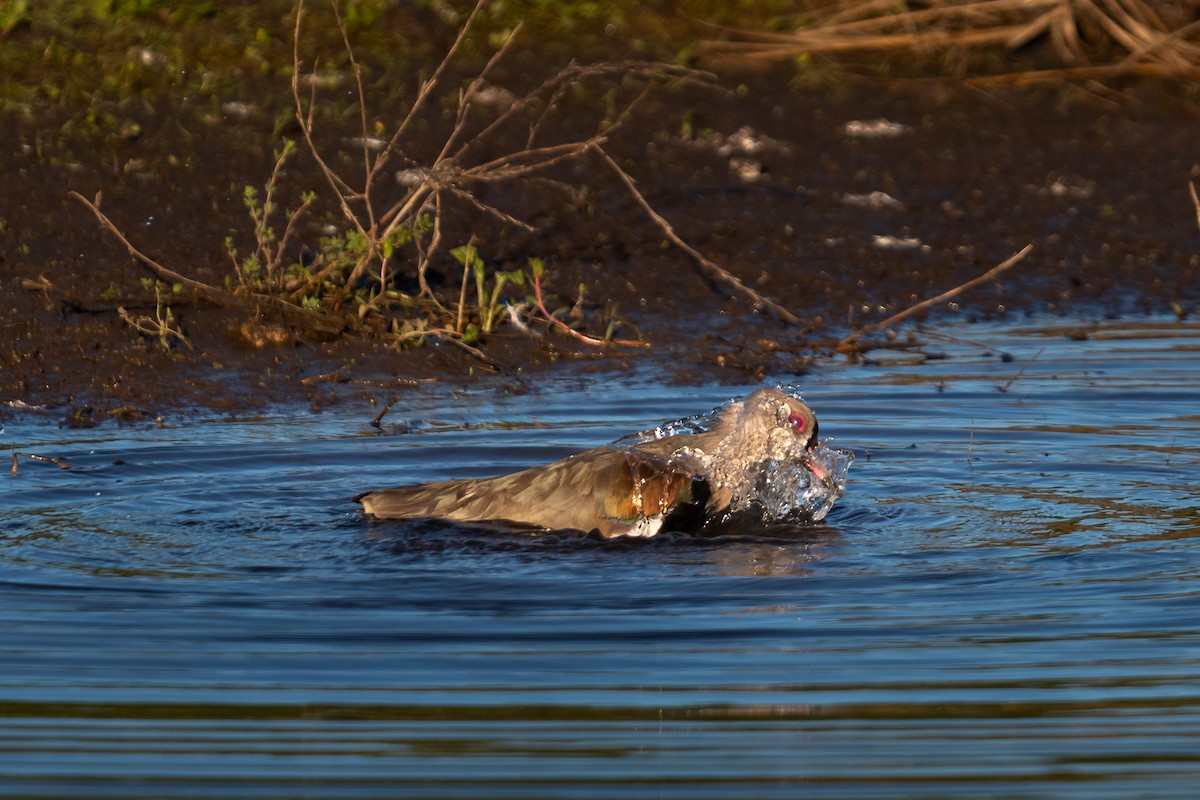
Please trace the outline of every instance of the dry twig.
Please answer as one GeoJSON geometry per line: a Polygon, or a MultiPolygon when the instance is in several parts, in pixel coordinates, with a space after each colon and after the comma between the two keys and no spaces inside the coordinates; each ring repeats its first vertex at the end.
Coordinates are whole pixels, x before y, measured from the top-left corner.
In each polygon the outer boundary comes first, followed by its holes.
{"type": "MultiPolygon", "coordinates": [[[[294,24],[292,92],[295,115],[305,144],[345,220],[344,244],[318,257],[313,269],[284,270],[286,249],[313,197],[309,192],[300,208],[288,215],[280,238],[268,227],[275,186],[291,143],[278,156],[261,208],[251,207],[258,237],[257,261],[264,265],[274,294],[256,293],[257,284],[230,291],[190,278],[154,261],[136,248],[99,209],[99,204],[72,192],[137,260],[163,280],[182,285],[217,305],[274,309],[299,328],[337,336],[369,313],[380,314],[393,303],[413,307],[414,300],[394,291],[396,243],[413,243],[420,308],[427,318],[406,320],[396,343],[433,336],[453,343],[487,364],[493,361],[463,338],[471,326],[466,301],[467,264],[456,308],[438,299],[426,276],[435,258],[443,254],[445,221],[454,210],[463,208],[503,225],[533,231],[533,226],[508,211],[481,200],[479,186],[524,181],[574,191],[546,173],[594,152],[600,155],[655,224],[698,264],[702,273],[787,322],[799,323],[801,319],[777,302],[758,293],[684,241],[638,189],[633,178],[603,149],[610,137],[625,124],[653,84],[678,81],[713,85],[716,77],[675,65],[638,61],[565,67],[486,120],[477,121],[478,97],[497,65],[511,52],[519,26],[511,32],[464,88],[445,86],[451,65],[461,50],[487,0],[478,0],[431,76],[423,81],[380,152],[372,153],[365,80],[338,0],[329,0],[352,78],[362,145],[361,166],[346,171],[324,151],[317,127],[318,81],[308,81],[301,49],[306,21],[305,1],[297,0],[294,24]],[[541,144],[539,136],[573,90],[594,79],[639,89],[630,100],[629,95],[589,133],[565,142],[541,144]],[[453,127],[437,148],[437,154],[423,164],[405,151],[413,126],[441,95],[454,102],[453,127]],[[516,130],[525,143],[515,149],[505,142],[516,130]],[[344,305],[353,296],[357,302],[353,315],[344,305]],[[300,304],[324,303],[324,312],[300,304]],[[404,187],[395,194],[395,177],[404,187]],[[393,175],[399,161],[406,169],[393,175]]],[[[597,339],[571,329],[544,307],[541,279],[534,280],[539,310],[549,324],[586,343],[648,347],[641,341],[597,339]]],[[[479,314],[486,333],[497,298],[485,310],[481,289],[479,314]]],[[[402,319],[383,320],[396,331],[402,319]]]]}
{"type": "Polygon", "coordinates": [[[11,476],[16,477],[18,473],[19,456],[23,456],[33,460],[50,463],[65,471],[72,468],[62,459],[26,452],[19,452],[14,450],[12,454],[12,459],[11,476]]]}
{"type": "Polygon", "coordinates": [[[393,343],[394,348],[409,339],[423,339],[427,337],[433,337],[438,340],[449,343],[463,350],[483,364],[489,371],[500,372],[501,365],[481,350],[464,341],[460,332],[447,328],[423,328],[398,335],[393,343]]]}
{"type": "Polygon", "coordinates": [[[535,303],[547,323],[566,334],[585,344],[592,346],[599,346],[614,345],[628,347],[650,347],[649,343],[641,341],[617,339],[607,340],[594,337],[582,333],[568,326],[548,310],[544,302],[540,281],[540,276],[534,273],[533,280],[535,303]]]}
{"type": "Polygon", "coordinates": [[[595,150],[608,165],[615,171],[634,198],[656,225],[661,229],[668,239],[694,259],[703,272],[749,298],[756,310],[766,308],[782,320],[797,325],[803,321],[799,317],[775,301],[755,291],[726,270],[713,262],[678,236],[669,222],[656,211],[637,188],[633,178],[606,152],[597,145],[595,150]]]}
{"type": "Polygon", "coordinates": [[[888,327],[904,319],[913,314],[956,296],[969,289],[1004,272],[1022,260],[1033,249],[1031,243],[1003,262],[984,273],[960,285],[905,309],[881,321],[864,326],[855,331],[838,342],[838,349],[846,349],[864,335],[873,331],[888,327]]]}
{"type": "Polygon", "coordinates": [[[1003,385],[997,386],[997,390],[1003,393],[1007,393],[1014,383],[1023,376],[1026,371],[1041,355],[1046,347],[1042,347],[1024,364],[1016,374],[1003,385]]]}
{"type": "MultiPolygon", "coordinates": [[[[362,179],[339,174],[321,151],[314,122],[315,88],[305,99],[300,88],[305,67],[300,54],[305,11],[303,0],[297,6],[294,36],[292,89],[296,115],[305,141],[352,229],[365,238],[366,246],[337,291],[333,305],[338,306],[362,277],[378,272],[380,286],[373,302],[382,302],[388,269],[385,242],[400,226],[412,225],[426,214],[432,221],[432,239],[416,241],[416,277],[421,297],[433,305],[446,325],[461,334],[468,320],[465,306],[466,268],[457,306],[442,303],[428,283],[427,271],[442,246],[443,221],[452,203],[474,210],[504,225],[534,231],[533,226],[511,213],[482,201],[474,189],[479,185],[527,181],[564,189],[563,184],[542,178],[549,170],[600,148],[626,122],[647,91],[648,86],[621,107],[608,125],[598,122],[595,131],[576,140],[543,145],[536,141],[550,114],[559,108],[569,91],[590,80],[639,79],[648,83],[675,80],[712,84],[713,76],[673,65],[650,62],[626,62],[568,66],[513,101],[491,119],[473,127],[476,98],[499,62],[511,51],[519,28],[513,30],[474,77],[457,94],[453,127],[430,162],[420,163],[404,152],[405,135],[420,112],[441,89],[442,84],[485,1],[478,1],[433,74],[421,84],[405,115],[382,150],[372,159],[364,148],[362,179]],[[407,191],[387,208],[378,207],[375,190],[396,156],[404,160],[407,191]],[[536,113],[521,150],[506,147],[499,136],[520,124],[527,124],[531,111],[536,113]]],[[[336,0],[331,0],[354,79],[363,140],[368,138],[365,90],[361,72],[336,0]]],[[[717,274],[739,286],[735,279],[680,241],[681,246],[717,274]]],[[[744,287],[761,306],[763,298],[744,287]]]]}
{"type": "MultiPolygon", "coordinates": [[[[836,2],[827,11],[818,11],[810,23],[789,33],[718,28],[735,39],[705,42],[704,50],[710,57],[759,62],[791,58],[806,54],[840,54],[850,52],[907,50],[918,53],[999,45],[1015,50],[1045,36],[1065,69],[1029,70],[1007,74],[1013,82],[1029,83],[1036,81],[1104,77],[1120,74],[1151,74],[1187,78],[1200,74],[1200,44],[1188,40],[1200,30],[1200,22],[1192,21],[1172,30],[1146,0],[932,0],[918,8],[888,0],[871,0],[851,6],[836,2]],[[1089,54],[1113,49],[1113,45],[1129,54],[1120,61],[1106,65],[1089,65],[1089,54]]],[[[996,82],[1006,75],[972,79],[996,82]]]]}
{"type": "Polygon", "coordinates": [[[327,335],[338,335],[345,329],[345,323],[335,318],[299,307],[277,296],[262,294],[239,295],[193,279],[160,264],[137,249],[99,208],[97,204],[73,190],[69,195],[83,204],[95,215],[102,226],[121,242],[132,256],[164,281],[181,284],[213,303],[224,307],[253,308],[267,306],[280,312],[289,322],[307,330],[327,335]]]}
{"type": "Polygon", "coordinates": [[[1197,192],[1196,185],[1194,182],[1189,182],[1189,187],[1190,195],[1194,205],[1195,211],[1196,209],[1198,227],[1200,227],[1200,197],[1197,192]]]}

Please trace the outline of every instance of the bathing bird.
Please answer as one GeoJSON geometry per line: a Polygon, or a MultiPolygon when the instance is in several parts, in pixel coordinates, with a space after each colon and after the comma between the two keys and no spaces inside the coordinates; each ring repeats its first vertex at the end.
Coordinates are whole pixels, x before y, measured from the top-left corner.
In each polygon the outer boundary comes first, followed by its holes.
{"type": "MultiPolygon", "coordinates": [[[[783,460],[808,453],[818,446],[818,423],[812,410],[798,399],[776,389],[761,389],[720,409],[709,430],[635,439],[582,452],[555,462],[496,477],[445,481],[365,492],[355,497],[368,515],[383,519],[432,518],[509,527],[596,532],[607,538],[619,536],[651,536],[662,530],[687,532],[698,529],[708,520],[720,518],[730,509],[751,468],[769,459],[783,460]]],[[[826,477],[824,468],[801,455],[801,461],[820,481],[826,477]]]]}

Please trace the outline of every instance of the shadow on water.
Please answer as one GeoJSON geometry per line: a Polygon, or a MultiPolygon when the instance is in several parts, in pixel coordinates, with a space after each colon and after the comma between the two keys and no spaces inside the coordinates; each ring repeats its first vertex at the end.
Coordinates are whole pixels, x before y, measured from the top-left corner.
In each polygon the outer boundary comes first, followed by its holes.
{"type": "Polygon", "coordinates": [[[412,394],[379,433],[371,407],[162,426],[63,431],[30,412],[5,418],[0,440],[10,448],[64,459],[72,469],[24,460],[4,484],[0,516],[0,795],[16,797],[666,797],[923,796],[1190,797],[1200,773],[1200,584],[1195,567],[1200,528],[1198,326],[1141,321],[1064,329],[1016,325],[932,331],[922,359],[820,370],[804,386],[824,433],[856,454],[847,492],[822,525],[608,541],[576,532],[501,532],[431,521],[367,521],[348,499],[364,488],[499,473],[548,460],[713,406],[739,390],[715,386],[671,389],[633,380],[545,385],[526,396],[412,394]]]}

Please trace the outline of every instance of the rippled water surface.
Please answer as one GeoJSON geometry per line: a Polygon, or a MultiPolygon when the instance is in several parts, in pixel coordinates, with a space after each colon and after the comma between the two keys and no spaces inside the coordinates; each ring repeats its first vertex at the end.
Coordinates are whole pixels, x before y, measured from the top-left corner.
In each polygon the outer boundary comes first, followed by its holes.
{"type": "Polygon", "coordinates": [[[23,457],[0,497],[0,794],[15,797],[961,797],[1193,797],[1200,773],[1200,326],[1144,322],[1071,327],[940,328],[976,342],[929,337],[925,351],[945,358],[823,368],[800,380],[827,436],[857,454],[846,493],[822,526],[761,535],[606,542],[565,534],[538,537],[363,520],[348,497],[367,488],[500,472],[554,459],[666,420],[704,411],[752,387],[663,387],[648,377],[544,382],[522,395],[431,390],[406,396],[375,431],[365,399],[327,411],[71,431],[36,413],[4,412],[3,447],[66,459],[69,471],[23,457]]]}

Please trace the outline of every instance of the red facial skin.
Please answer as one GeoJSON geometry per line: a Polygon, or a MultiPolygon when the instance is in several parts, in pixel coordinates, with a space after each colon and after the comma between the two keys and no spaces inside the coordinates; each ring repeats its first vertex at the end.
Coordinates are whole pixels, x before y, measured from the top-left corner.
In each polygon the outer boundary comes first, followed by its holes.
{"type": "Polygon", "coordinates": [[[798,434],[803,434],[807,428],[807,421],[802,415],[796,412],[794,412],[789,415],[788,421],[794,431],[798,434]]]}
{"type": "MultiPolygon", "coordinates": [[[[788,422],[795,433],[799,436],[807,436],[808,423],[804,416],[798,413],[794,412],[789,415],[788,422]]],[[[829,473],[822,465],[806,459],[805,466],[819,481],[825,481],[829,477],[829,473]]]]}

